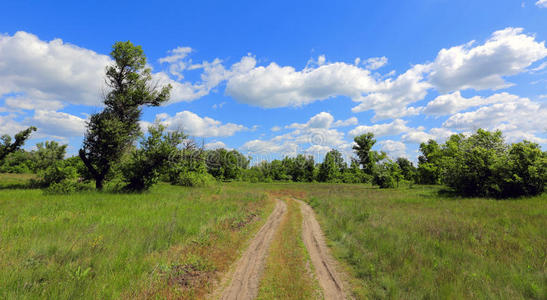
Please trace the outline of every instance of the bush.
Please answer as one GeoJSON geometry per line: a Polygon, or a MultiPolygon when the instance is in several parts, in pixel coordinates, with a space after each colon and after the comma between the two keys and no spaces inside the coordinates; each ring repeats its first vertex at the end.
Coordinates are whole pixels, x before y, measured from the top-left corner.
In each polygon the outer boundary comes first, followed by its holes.
{"type": "Polygon", "coordinates": [[[77,183],[67,180],[65,180],[58,183],[52,183],[51,185],[44,189],[44,194],[51,195],[64,194],[68,194],[73,193],[80,189],[80,187],[77,183]]]}
{"type": "Polygon", "coordinates": [[[54,184],[58,184],[62,182],[74,182],[78,179],[78,174],[77,169],[67,164],[63,161],[57,161],[38,174],[40,179],[33,181],[32,185],[38,186],[43,188],[47,188],[54,184]]]}
{"type": "Polygon", "coordinates": [[[208,173],[192,172],[179,173],[177,180],[173,184],[184,186],[193,187],[204,186],[208,186],[214,183],[216,179],[212,175],[208,173]]]}

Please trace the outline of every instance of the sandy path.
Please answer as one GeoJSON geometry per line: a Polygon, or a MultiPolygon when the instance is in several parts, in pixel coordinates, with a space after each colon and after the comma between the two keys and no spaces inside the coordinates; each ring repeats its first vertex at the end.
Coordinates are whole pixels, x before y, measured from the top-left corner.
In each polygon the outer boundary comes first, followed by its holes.
{"type": "MultiPolygon", "coordinates": [[[[248,248],[239,260],[237,261],[235,270],[232,274],[230,283],[224,290],[214,293],[221,299],[227,300],[254,299],[258,293],[259,281],[264,267],[265,257],[268,251],[269,246],[280,223],[287,210],[286,203],[278,199],[277,200],[276,206],[263,227],[260,229],[251,242],[248,248]]],[[[225,287],[225,284],[220,285],[225,287]]]]}
{"type": "Polygon", "coordinates": [[[319,224],[316,219],[313,209],[306,203],[300,200],[294,199],[300,203],[303,219],[303,228],[302,232],[303,240],[309,254],[317,276],[320,285],[323,290],[324,299],[346,299],[340,274],[335,270],[336,262],[330,254],[325,242],[325,240],[319,224]]]}

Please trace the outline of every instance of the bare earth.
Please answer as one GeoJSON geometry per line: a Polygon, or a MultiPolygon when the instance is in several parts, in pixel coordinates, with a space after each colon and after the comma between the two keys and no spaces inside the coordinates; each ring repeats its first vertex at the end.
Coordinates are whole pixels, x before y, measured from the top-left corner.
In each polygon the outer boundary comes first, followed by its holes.
{"type": "Polygon", "coordinates": [[[319,224],[316,219],[313,209],[306,202],[294,199],[300,203],[303,219],[303,228],[302,233],[304,243],[310,256],[311,260],[316,272],[317,278],[322,289],[323,293],[325,299],[346,299],[343,285],[341,280],[342,276],[335,270],[336,262],[330,254],[325,242],[323,234],[319,224]]]}
{"type": "Polygon", "coordinates": [[[259,282],[264,266],[265,259],[269,246],[280,223],[287,210],[286,203],[278,199],[277,200],[276,206],[266,222],[253,239],[248,248],[236,264],[236,268],[232,275],[230,284],[223,290],[215,294],[220,295],[219,298],[224,300],[241,299],[255,299],[258,293],[259,282]]]}

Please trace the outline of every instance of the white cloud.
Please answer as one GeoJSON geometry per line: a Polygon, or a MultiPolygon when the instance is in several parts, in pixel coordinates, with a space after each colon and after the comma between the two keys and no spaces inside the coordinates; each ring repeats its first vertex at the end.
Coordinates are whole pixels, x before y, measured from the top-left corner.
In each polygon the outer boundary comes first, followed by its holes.
{"type": "Polygon", "coordinates": [[[300,72],[289,66],[282,67],[273,62],[267,67],[259,66],[246,73],[242,73],[229,79],[226,88],[226,93],[240,102],[267,108],[272,108],[290,106],[301,106],[318,100],[322,100],[339,95],[343,95],[354,98],[360,97],[362,93],[375,87],[375,81],[370,75],[370,71],[351,65],[341,62],[336,63],[330,63],[314,68],[306,68],[300,72]]]}
{"type": "Polygon", "coordinates": [[[216,142],[211,142],[204,145],[205,150],[206,149],[213,150],[222,148],[227,149],[228,149],[224,143],[220,141],[214,141],[216,142]]]}
{"type": "Polygon", "coordinates": [[[540,116],[547,116],[547,109],[538,103],[534,102],[527,98],[516,98],[512,100],[502,103],[497,103],[487,106],[481,107],[473,111],[454,114],[443,123],[443,127],[447,128],[473,132],[480,128],[491,130],[501,130],[507,137],[509,141],[517,141],[526,138],[532,141],[536,141],[541,143],[545,143],[546,139],[536,136],[547,134],[547,119],[540,116]]]}
{"type": "Polygon", "coordinates": [[[400,119],[396,119],[390,123],[378,124],[373,125],[369,126],[363,125],[358,126],[350,131],[349,130],[349,135],[356,136],[370,132],[374,133],[375,136],[391,136],[400,134],[412,130],[406,125],[406,121],[400,119]]]}
{"type": "Polygon", "coordinates": [[[403,142],[391,140],[384,140],[379,142],[380,148],[383,151],[387,153],[390,158],[395,159],[401,157],[408,157],[406,153],[406,146],[403,142]]]}
{"type": "Polygon", "coordinates": [[[431,128],[428,133],[423,130],[412,130],[406,133],[402,137],[403,142],[419,144],[423,142],[426,142],[431,139],[436,141],[441,142],[445,140],[452,135],[457,133],[445,128],[431,128]]]}
{"type": "Polygon", "coordinates": [[[431,65],[432,71],[429,77],[431,83],[441,92],[447,92],[468,89],[482,90],[487,89],[499,89],[512,85],[506,82],[503,77],[517,74],[522,72],[533,63],[547,56],[547,50],[543,42],[537,42],[534,36],[523,34],[523,29],[510,27],[496,32],[483,44],[472,48],[474,41],[458,46],[447,49],[442,49],[435,60],[431,65]]]}
{"type": "MultiPolygon", "coordinates": [[[[342,124],[334,121],[333,116],[326,112],[322,112],[311,117],[306,123],[294,123],[285,127],[294,129],[293,131],[277,136],[269,140],[253,140],[246,143],[240,148],[244,151],[247,151],[256,154],[275,153],[287,155],[294,155],[299,152],[313,153],[318,154],[323,153],[325,149],[338,148],[347,143],[344,139],[344,133],[332,128],[336,125],[342,124]]],[[[348,123],[348,120],[340,122],[348,123]]],[[[354,122],[351,119],[349,122],[354,122]]]]}
{"type": "Polygon", "coordinates": [[[547,8],[547,0],[538,0],[535,4],[539,7],[546,8],[547,8]]]}
{"type": "Polygon", "coordinates": [[[393,118],[419,114],[419,110],[413,107],[408,107],[409,104],[421,100],[427,95],[427,91],[431,88],[431,84],[423,80],[425,72],[429,71],[429,66],[425,65],[415,65],[407,71],[399,76],[394,80],[390,78],[384,81],[380,82],[370,94],[354,99],[354,101],[362,102],[351,110],[354,112],[361,112],[373,109],[375,113],[374,120],[393,118]]]}
{"type": "Polygon", "coordinates": [[[359,124],[358,123],[358,119],[355,117],[351,117],[346,120],[339,120],[333,123],[335,124],[331,125],[334,127],[345,127],[355,125],[359,124]]]}
{"type": "Polygon", "coordinates": [[[380,68],[386,64],[387,64],[388,60],[387,57],[383,56],[384,57],[376,57],[370,58],[368,59],[364,62],[367,69],[371,70],[375,70],[380,68]]]}
{"type": "Polygon", "coordinates": [[[253,154],[263,154],[261,155],[270,154],[275,154],[275,153],[287,155],[294,155],[297,153],[298,147],[295,143],[291,143],[287,142],[282,144],[270,141],[253,140],[245,143],[241,148],[242,151],[249,152],[253,154]]]}
{"type": "Polygon", "coordinates": [[[109,57],[90,50],[78,47],[64,42],[60,39],[55,39],[49,42],[42,41],[35,35],[20,31],[12,35],[0,35],[0,96],[13,93],[22,95],[20,99],[24,103],[19,105],[20,109],[24,107],[36,108],[36,102],[30,104],[29,99],[36,101],[54,101],[56,107],[59,107],[59,101],[73,104],[100,105],[101,101],[100,94],[103,88],[103,81],[105,66],[111,62],[109,57]]]}
{"type": "Polygon", "coordinates": [[[37,134],[46,135],[66,138],[67,137],[80,137],[84,135],[86,126],[86,120],[84,119],[67,113],[47,110],[35,110],[34,116],[25,122],[38,127],[37,134]]]}
{"type": "Polygon", "coordinates": [[[424,113],[434,115],[449,115],[473,107],[481,106],[496,103],[503,103],[513,101],[519,98],[518,96],[509,94],[505,92],[493,95],[486,98],[479,96],[475,96],[471,98],[464,98],[459,91],[453,93],[442,95],[429,102],[423,111],[424,113]]]}
{"type": "Polygon", "coordinates": [[[198,137],[210,137],[231,136],[240,131],[248,129],[245,126],[232,123],[223,124],[219,121],[208,117],[201,117],[194,113],[189,111],[183,111],[175,114],[173,117],[166,114],[159,114],[155,117],[160,123],[165,125],[170,129],[176,130],[181,129],[188,135],[198,137]]]}
{"type": "Polygon", "coordinates": [[[282,128],[279,126],[275,126],[271,128],[272,133],[273,132],[277,132],[281,130],[282,128]]]}

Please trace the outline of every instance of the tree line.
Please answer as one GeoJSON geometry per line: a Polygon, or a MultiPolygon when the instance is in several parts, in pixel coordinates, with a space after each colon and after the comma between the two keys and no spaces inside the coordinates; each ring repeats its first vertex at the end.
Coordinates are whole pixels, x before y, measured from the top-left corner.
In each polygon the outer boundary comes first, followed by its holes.
{"type": "Polygon", "coordinates": [[[321,163],[316,163],[313,157],[301,154],[271,161],[264,161],[250,167],[250,158],[235,150],[220,149],[206,150],[181,131],[170,131],[158,123],[150,127],[145,135],[139,125],[143,106],[158,106],[169,100],[171,85],[160,86],[152,80],[150,68],[146,68],[146,58],[141,48],[129,42],[115,42],[111,54],[114,64],[106,68],[106,82],[110,90],[103,98],[104,110],[90,116],[82,147],[77,156],[64,159],[67,145],[61,145],[53,141],[37,144],[36,150],[25,151],[20,148],[36,128],[31,127],[15,135],[14,142],[9,135],[2,136],[0,146],[0,171],[23,173],[31,172],[39,175],[33,184],[55,193],[67,193],[83,188],[86,182],[93,181],[96,189],[102,190],[107,182],[118,190],[143,192],[160,180],[179,185],[190,186],[206,185],[216,180],[241,180],[253,182],[289,181],[300,182],[369,183],[384,188],[398,187],[400,183],[443,184],[451,188],[458,194],[467,196],[510,197],[539,194],[544,191],[547,174],[547,154],[537,144],[526,141],[512,144],[506,144],[500,131],[491,132],[480,129],[473,135],[465,136],[461,134],[453,135],[442,145],[432,140],[421,144],[417,167],[404,156],[392,161],[384,152],[372,150],[376,142],[373,132],[355,137],[353,149],[355,156],[346,163],[340,151],[333,149],[327,153],[321,163]]]}

